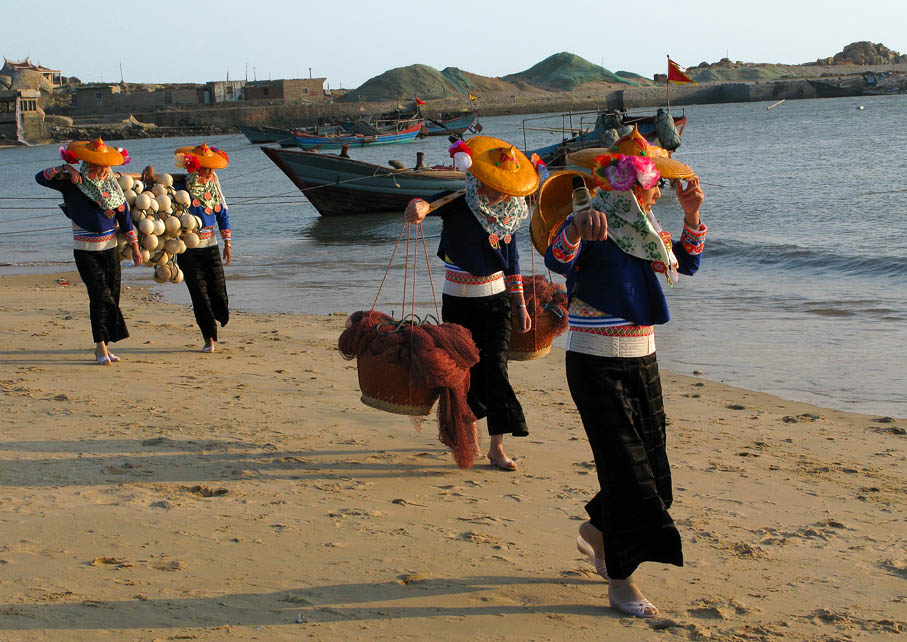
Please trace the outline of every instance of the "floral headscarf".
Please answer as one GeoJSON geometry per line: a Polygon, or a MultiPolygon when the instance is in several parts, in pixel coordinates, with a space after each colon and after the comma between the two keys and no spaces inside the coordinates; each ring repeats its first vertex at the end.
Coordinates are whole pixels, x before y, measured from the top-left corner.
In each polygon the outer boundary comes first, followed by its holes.
{"type": "Polygon", "coordinates": [[[186,187],[192,198],[191,202],[193,206],[202,208],[206,214],[219,213],[228,207],[217,176],[213,171],[207,176],[203,176],[198,172],[192,172],[186,175],[186,187]]]}
{"type": "Polygon", "coordinates": [[[499,249],[501,240],[508,245],[512,240],[512,235],[528,215],[529,211],[524,197],[509,196],[496,204],[489,204],[487,197],[478,192],[479,182],[471,173],[467,172],[466,177],[466,201],[478,221],[488,234],[489,243],[493,249],[499,249]]]}
{"type": "Polygon", "coordinates": [[[650,261],[654,270],[664,274],[668,284],[673,286],[678,277],[677,268],[678,262],[671,248],[671,235],[663,231],[653,213],[644,213],[632,191],[619,191],[600,189],[592,200],[590,207],[606,214],[608,223],[608,238],[615,242],[620,250],[635,257],[650,261]]]}
{"type": "Polygon", "coordinates": [[[124,194],[113,172],[108,168],[94,166],[83,162],[80,168],[81,181],[77,185],[81,192],[87,197],[98,204],[108,218],[112,218],[116,211],[124,211],[126,207],[124,194]],[[98,176],[104,169],[108,169],[105,179],[98,176]]]}

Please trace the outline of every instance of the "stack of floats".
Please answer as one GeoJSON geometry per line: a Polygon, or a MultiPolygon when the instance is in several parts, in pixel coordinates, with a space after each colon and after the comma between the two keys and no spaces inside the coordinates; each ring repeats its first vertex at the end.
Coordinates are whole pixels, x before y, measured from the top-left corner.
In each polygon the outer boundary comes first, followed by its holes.
{"type": "MultiPolygon", "coordinates": [[[[176,190],[173,186],[173,177],[167,173],[156,176],[156,181],[149,189],[142,181],[124,173],[118,180],[131,211],[131,216],[136,228],[144,264],[154,268],[154,280],[158,283],[182,283],[184,273],[173,260],[175,256],[199,245],[198,231],[203,227],[201,219],[187,211],[192,199],[186,190],[176,190]]],[[[121,260],[131,259],[131,250],[124,236],[118,235],[118,243],[121,260]]]]}

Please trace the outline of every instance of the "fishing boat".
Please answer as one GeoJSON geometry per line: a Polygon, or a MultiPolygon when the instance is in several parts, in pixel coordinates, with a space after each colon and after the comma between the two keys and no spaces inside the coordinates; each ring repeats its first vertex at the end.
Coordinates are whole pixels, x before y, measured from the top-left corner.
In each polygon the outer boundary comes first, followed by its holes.
{"type": "Polygon", "coordinates": [[[326,149],[338,149],[346,145],[354,147],[411,142],[418,136],[422,128],[423,120],[408,121],[396,127],[392,131],[380,131],[376,133],[349,133],[319,134],[300,131],[294,131],[293,135],[298,146],[304,150],[309,150],[313,148],[326,149]]]}
{"type": "Polygon", "coordinates": [[[261,144],[278,142],[285,139],[293,139],[290,130],[271,127],[255,127],[243,125],[237,125],[242,134],[246,136],[250,143],[255,144],[261,144]]]}
{"type": "MultiPolygon", "coordinates": [[[[555,117],[561,119],[561,126],[544,126],[554,117],[550,116],[529,118],[523,120],[524,149],[526,149],[526,131],[547,131],[561,134],[563,138],[561,142],[527,151],[527,155],[537,154],[550,167],[565,166],[567,154],[590,147],[605,147],[611,144],[615,135],[622,135],[634,126],[651,143],[662,147],[667,146],[658,139],[655,123],[657,114],[629,113],[625,110],[607,110],[588,112],[572,112],[555,117]]],[[[671,115],[678,135],[682,133],[688,119],[682,111],[680,115],[671,115]]]]}
{"type": "Polygon", "coordinates": [[[443,114],[437,119],[425,119],[425,126],[423,135],[428,136],[455,135],[468,131],[476,131],[478,110],[475,110],[456,115],[443,114]]]}
{"type": "Polygon", "coordinates": [[[402,168],[388,167],[351,159],[338,154],[327,154],[262,146],[261,150],[276,164],[301,191],[322,216],[335,216],[353,214],[402,212],[413,197],[427,198],[442,191],[455,191],[465,187],[465,174],[452,168],[438,168],[422,167],[418,161],[415,168],[402,168]]]}

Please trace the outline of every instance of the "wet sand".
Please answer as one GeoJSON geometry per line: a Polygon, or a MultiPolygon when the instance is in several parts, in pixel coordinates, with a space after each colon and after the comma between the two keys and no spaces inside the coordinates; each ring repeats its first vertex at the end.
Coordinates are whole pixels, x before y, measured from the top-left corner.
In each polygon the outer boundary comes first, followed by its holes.
{"type": "Polygon", "coordinates": [[[122,307],[132,336],[112,348],[123,360],[106,368],[94,364],[86,295],[76,273],[0,278],[0,521],[0,638],[7,640],[371,640],[375,639],[524,640],[810,640],[891,639],[907,634],[906,420],[828,410],[691,377],[663,372],[676,499],[672,511],[685,545],[684,568],[646,564],[636,573],[640,586],[663,613],[651,621],[622,617],[607,607],[607,585],[575,549],[574,538],[596,484],[589,448],[564,380],[562,350],[541,360],[511,364],[512,380],[526,410],[531,436],[504,442],[521,471],[502,473],[480,462],[469,471],[458,471],[427,419],[419,435],[406,417],[380,412],[360,404],[355,363],[343,360],[335,349],[346,315],[311,316],[234,313],[215,354],[203,354],[190,307],[164,304],[140,287],[124,290],[122,307]]]}

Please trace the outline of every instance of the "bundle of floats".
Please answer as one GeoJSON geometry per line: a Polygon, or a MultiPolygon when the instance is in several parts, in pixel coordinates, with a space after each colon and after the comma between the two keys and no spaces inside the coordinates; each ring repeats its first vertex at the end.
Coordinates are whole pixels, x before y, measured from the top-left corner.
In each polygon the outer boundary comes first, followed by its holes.
{"type": "MultiPolygon", "coordinates": [[[[153,185],[146,185],[137,175],[121,174],[118,180],[130,209],[131,217],[135,226],[143,262],[154,269],[154,280],[158,283],[182,283],[183,273],[173,258],[178,255],[199,245],[198,231],[202,228],[201,218],[188,212],[191,198],[187,191],[174,189],[174,176],[163,173],[156,176],[153,185]]],[[[133,256],[125,236],[119,234],[118,239],[119,257],[126,261],[133,256]]]]}

